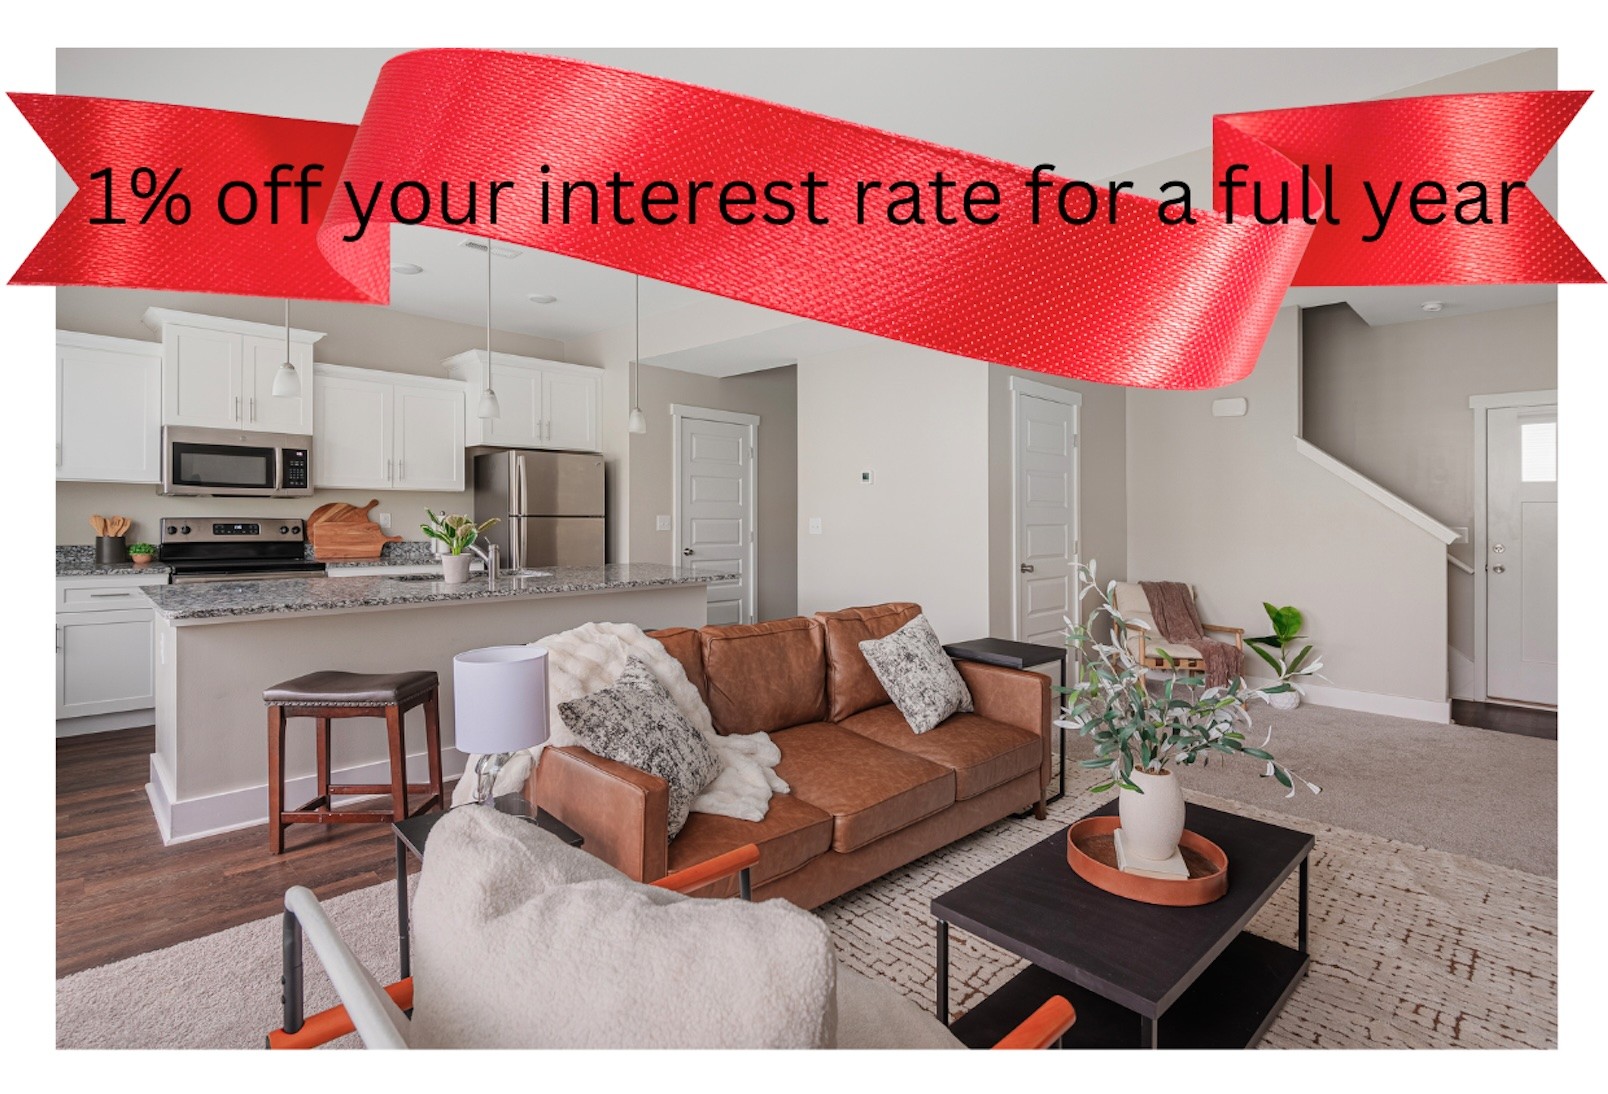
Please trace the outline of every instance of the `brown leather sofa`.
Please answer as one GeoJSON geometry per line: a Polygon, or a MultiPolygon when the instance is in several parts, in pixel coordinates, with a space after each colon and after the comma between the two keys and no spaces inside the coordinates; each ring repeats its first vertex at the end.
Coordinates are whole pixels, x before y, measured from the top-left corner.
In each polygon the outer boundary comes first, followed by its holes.
{"type": "MultiPolygon", "coordinates": [[[[754,899],[785,898],[805,908],[817,906],[995,821],[1031,807],[1041,816],[1050,770],[1051,689],[1046,676],[973,662],[955,662],[973,697],[975,713],[957,714],[923,735],[912,732],[857,648],[861,640],[889,635],[921,611],[914,603],[895,603],[754,624],[651,632],[681,664],[708,704],[716,731],[724,735],[767,731],[784,757],[776,770],[793,792],[772,796],[767,817],[758,823],[694,812],[674,841],[667,839],[667,785],[657,777],[577,747],[547,748],[527,787],[527,797],[583,835],[586,849],[639,881],[648,882],[746,843],[758,844],[762,855],[752,877],[754,899]]],[[[729,880],[708,895],[724,895],[729,880]]]]}

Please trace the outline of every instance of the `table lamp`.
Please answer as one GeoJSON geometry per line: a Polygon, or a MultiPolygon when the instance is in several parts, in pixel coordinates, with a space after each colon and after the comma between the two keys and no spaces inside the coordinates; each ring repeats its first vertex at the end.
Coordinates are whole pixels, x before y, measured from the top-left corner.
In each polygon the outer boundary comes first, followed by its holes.
{"type": "Polygon", "coordinates": [[[547,651],[535,645],[492,646],[460,653],[454,657],[454,698],[456,747],[462,752],[481,755],[475,769],[476,786],[475,801],[485,805],[493,805],[495,777],[515,752],[540,745],[549,738],[547,651]]]}

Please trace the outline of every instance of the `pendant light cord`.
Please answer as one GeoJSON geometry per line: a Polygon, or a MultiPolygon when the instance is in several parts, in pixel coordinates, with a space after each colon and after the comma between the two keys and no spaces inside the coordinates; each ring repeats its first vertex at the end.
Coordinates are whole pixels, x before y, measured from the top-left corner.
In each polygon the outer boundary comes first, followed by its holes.
{"type": "Polygon", "coordinates": [[[287,364],[291,362],[291,342],[289,316],[289,299],[285,298],[284,306],[285,324],[286,356],[285,360],[287,364]]]}
{"type": "Polygon", "coordinates": [[[633,409],[639,409],[638,391],[638,376],[640,352],[640,275],[635,275],[634,280],[634,352],[632,363],[632,395],[633,409]]]}
{"type": "Polygon", "coordinates": [[[486,271],[486,298],[485,327],[487,354],[487,362],[485,374],[485,392],[492,392],[492,350],[491,327],[492,273],[492,257],[491,240],[487,236],[486,243],[487,262],[486,271]]]}

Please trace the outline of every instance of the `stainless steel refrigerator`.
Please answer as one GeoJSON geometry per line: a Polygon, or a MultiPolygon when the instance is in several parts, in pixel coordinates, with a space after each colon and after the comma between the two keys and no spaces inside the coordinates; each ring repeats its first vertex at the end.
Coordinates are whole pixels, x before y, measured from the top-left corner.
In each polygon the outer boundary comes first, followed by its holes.
{"type": "Polygon", "coordinates": [[[484,540],[499,546],[506,565],[516,568],[555,566],[602,566],[605,558],[605,505],[604,460],[601,454],[521,450],[507,450],[474,457],[475,520],[499,517],[499,522],[482,534],[484,540]]]}

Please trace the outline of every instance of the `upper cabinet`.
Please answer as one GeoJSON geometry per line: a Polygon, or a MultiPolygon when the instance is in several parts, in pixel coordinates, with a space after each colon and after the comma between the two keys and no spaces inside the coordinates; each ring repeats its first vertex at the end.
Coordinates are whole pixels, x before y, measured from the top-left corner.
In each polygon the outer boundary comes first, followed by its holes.
{"type": "Polygon", "coordinates": [[[289,357],[299,376],[301,395],[278,398],[271,393],[276,372],[286,359],[286,339],[283,327],[152,307],[144,313],[144,323],[162,336],[161,424],[229,428],[273,433],[312,434],[314,426],[313,346],[324,334],[291,328],[289,357]]]}
{"type": "Polygon", "coordinates": [[[480,392],[485,388],[486,351],[470,350],[445,362],[450,375],[466,382],[466,438],[468,445],[493,445],[515,447],[596,451],[601,447],[602,370],[529,357],[498,353],[493,356],[492,385],[499,403],[499,417],[485,420],[477,415],[480,392]]]}
{"type": "Polygon", "coordinates": [[[464,390],[460,382],[371,370],[319,364],[314,369],[313,485],[317,488],[388,490],[461,491],[465,489],[464,390]]]}
{"type": "Polygon", "coordinates": [[[146,483],[160,483],[160,433],[163,349],[155,343],[58,331],[56,353],[56,478],[62,480],[146,483]]]}

